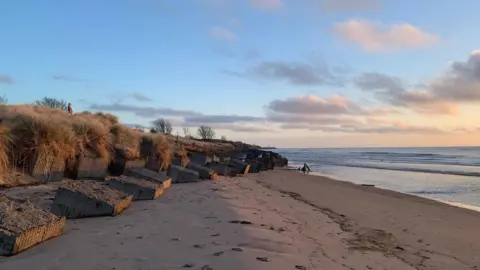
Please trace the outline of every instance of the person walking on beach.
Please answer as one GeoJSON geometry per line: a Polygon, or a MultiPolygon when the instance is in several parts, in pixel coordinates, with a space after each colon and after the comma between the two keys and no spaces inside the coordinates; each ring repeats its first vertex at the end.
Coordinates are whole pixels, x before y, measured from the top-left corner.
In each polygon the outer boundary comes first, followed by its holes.
{"type": "Polygon", "coordinates": [[[68,105],[67,110],[69,114],[73,114],[73,109],[72,111],[71,103],[68,103],[68,105]]]}

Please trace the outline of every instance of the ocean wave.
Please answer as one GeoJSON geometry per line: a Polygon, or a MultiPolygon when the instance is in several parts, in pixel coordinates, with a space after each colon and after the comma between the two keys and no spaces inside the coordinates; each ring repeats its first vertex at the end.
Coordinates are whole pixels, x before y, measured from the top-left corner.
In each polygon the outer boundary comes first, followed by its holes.
{"type": "Polygon", "coordinates": [[[325,164],[319,164],[322,165],[339,166],[348,167],[365,168],[369,169],[390,170],[396,171],[417,172],[422,173],[443,174],[463,176],[480,177],[480,172],[455,171],[453,170],[441,170],[421,168],[399,167],[390,167],[380,166],[361,164],[327,164],[323,163],[325,164]]]}

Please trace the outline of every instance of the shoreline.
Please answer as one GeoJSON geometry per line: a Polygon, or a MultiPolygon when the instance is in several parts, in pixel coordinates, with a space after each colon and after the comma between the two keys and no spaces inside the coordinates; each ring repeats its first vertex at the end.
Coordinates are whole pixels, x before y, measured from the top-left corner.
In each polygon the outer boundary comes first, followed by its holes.
{"type": "MultiPolygon", "coordinates": [[[[430,196],[420,196],[422,195],[408,193],[382,186],[374,185],[375,188],[383,189],[408,195],[426,199],[431,200],[452,206],[473,211],[480,212],[480,205],[469,204],[455,201],[451,201],[439,199],[430,196]]],[[[331,180],[345,182],[357,185],[362,185],[349,180],[344,180],[337,177],[333,175],[323,174],[319,172],[312,171],[310,174],[311,175],[331,179],[331,180]]],[[[288,170],[294,171],[301,174],[301,172],[298,172],[296,168],[297,164],[293,165],[289,165],[287,169],[288,170]]],[[[378,169],[376,168],[367,168],[361,167],[361,169],[378,169]]],[[[425,172],[415,172],[418,173],[427,173],[425,172]]],[[[390,170],[388,169],[380,169],[383,170],[390,170]]],[[[396,171],[395,169],[391,171],[396,171]]],[[[364,183],[367,185],[369,184],[364,183]]],[[[463,176],[465,175],[460,175],[463,176]]],[[[470,176],[473,177],[475,176],[470,176]]],[[[480,177],[479,180],[480,182],[480,177]]]]}
{"type": "MultiPolygon", "coordinates": [[[[480,212],[480,206],[475,205],[471,204],[467,204],[459,202],[443,200],[430,197],[413,194],[408,193],[399,191],[392,189],[375,185],[373,187],[380,189],[391,191],[403,194],[421,198],[434,201],[452,206],[457,207],[462,209],[466,209],[477,212],[480,212]]],[[[362,184],[358,184],[347,180],[338,179],[333,176],[327,175],[322,174],[317,172],[311,172],[310,175],[312,175],[327,178],[336,181],[338,181],[350,183],[357,185],[362,186],[362,184]]]]}
{"type": "Polygon", "coordinates": [[[64,235],[32,248],[13,257],[0,257],[0,269],[27,269],[40,265],[45,269],[182,269],[188,265],[195,270],[207,265],[215,269],[307,269],[424,270],[480,270],[480,242],[473,237],[480,232],[480,213],[448,205],[424,198],[373,187],[367,187],[314,175],[306,175],[284,169],[270,171],[233,178],[220,176],[218,181],[209,181],[192,184],[175,184],[157,200],[136,202],[120,216],[72,220],[68,222],[64,235]]]}

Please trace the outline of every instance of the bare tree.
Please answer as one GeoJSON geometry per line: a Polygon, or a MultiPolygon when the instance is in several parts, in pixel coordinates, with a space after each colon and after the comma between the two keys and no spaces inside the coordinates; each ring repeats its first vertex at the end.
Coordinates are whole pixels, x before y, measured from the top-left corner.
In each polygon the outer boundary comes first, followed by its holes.
{"type": "Polygon", "coordinates": [[[152,122],[153,126],[151,128],[151,132],[152,130],[156,131],[153,133],[160,132],[169,135],[172,133],[172,127],[171,123],[163,118],[160,118],[152,122]]]}
{"type": "Polygon", "coordinates": [[[220,139],[223,141],[226,141],[227,140],[226,136],[223,135],[223,137],[222,135],[220,139]]]}
{"type": "Polygon", "coordinates": [[[64,110],[67,110],[68,104],[65,100],[55,99],[57,98],[44,97],[43,99],[35,101],[35,104],[41,106],[52,108],[56,108],[64,110]]]}
{"type": "Polygon", "coordinates": [[[5,95],[1,95],[3,96],[0,96],[0,105],[4,105],[8,103],[8,100],[6,96],[5,95]]]}
{"type": "Polygon", "coordinates": [[[197,133],[200,138],[206,140],[210,140],[215,138],[215,132],[212,128],[208,126],[203,125],[198,128],[197,133]]]}
{"type": "Polygon", "coordinates": [[[183,127],[183,129],[184,137],[188,139],[192,139],[193,137],[190,132],[189,128],[187,127],[183,127]]]}

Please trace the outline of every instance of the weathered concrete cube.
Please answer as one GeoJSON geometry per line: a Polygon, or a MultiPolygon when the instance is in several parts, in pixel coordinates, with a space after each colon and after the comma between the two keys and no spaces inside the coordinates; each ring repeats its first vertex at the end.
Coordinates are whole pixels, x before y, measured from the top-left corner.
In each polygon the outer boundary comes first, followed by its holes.
{"type": "Polygon", "coordinates": [[[44,183],[48,182],[61,181],[63,177],[65,169],[65,165],[66,161],[63,158],[48,154],[34,152],[25,159],[22,163],[23,164],[16,169],[17,172],[31,175],[32,177],[36,179],[36,183],[44,183]]]}
{"type": "Polygon", "coordinates": [[[133,168],[128,170],[127,169],[126,175],[136,178],[139,178],[145,180],[150,181],[161,184],[163,189],[169,188],[170,187],[172,182],[172,178],[168,176],[166,172],[157,172],[144,168],[133,168]]]}
{"type": "Polygon", "coordinates": [[[79,180],[83,179],[100,180],[104,180],[108,173],[108,161],[104,159],[96,157],[84,156],[80,156],[76,158],[68,160],[68,165],[66,169],[67,175],[73,179],[79,180]]]}
{"type": "Polygon", "coordinates": [[[193,170],[174,165],[170,165],[170,166],[167,173],[170,178],[171,176],[173,184],[174,183],[185,183],[196,182],[201,181],[199,174],[199,173],[193,170]]]}
{"type": "Polygon", "coordinates": [[[247,172],[252,173],[256,173],[260,172],[260,164],[257,162],[253,162],[250,164],[249,171],[247,172]]]}
{"type": "Polygon", "coordinates": [[[123,175],[128,169],[135,168],[144,168],[146,165],[146,160],[143,158],[127,158],[118,150],[117,150],[114,158],[110,163],[108,168],[111,174],[117,176],[123,175]]]}
{"type": "Polygon", "coordinates": [[[64,216],[70,219],[75,218],[102,216],[114,216],[120,213],[129,207],[133,196],[109,187],[105,184],[87,180],[85,181],[71,182],[64,184],[58,188],[51,209],[52,212],[60,216],[64,216]]]}
{"type": "Polygon", "coordinates": [[[232,167],[227,164],[221,163],[211,163],[210,165],[209,163],[209,168],[213,169],[218,175],[235,177],[236,176],[240,173],[238,168],[232,167]]]}
{"type": "Polygon", "coordinates": [[[208,167],[192,162],[189,162],[186,168],[194,171],[198,172],[199,176],[201,179],[205,179],[216,180],[216,174],[213,170],[208,167]]]}
{"type": "Polygon", "coordinates": [[[122,176],[110,179],[107,184],[110,187],[116,189],[125,193],[133,196],[133,200],[153,200],[158,198],[163,192],[163,188],[161,183],[154,182],[131,177],[122,176]]]}
{"type": "Polygon", "coordinates": [[[207,163],[209,161],[208,158],[207,154],[203,153],[195,152],[193,152],[189,154],[190,161],[195,163],[203,165],[207,163]]]}
{"type": "Polygon", "coordinates": [[[238,159],[231,159],[229,163],[229,165],[238,169],[239,169],[241,175],[242,174],[247,174],[249,170],[250,164],[248,164],[238,159]]]}
{"type": "Polygon", "coordinates": [[[167,169],[163,167],[163,163],[161,157],[160,157],[157,155],[149,155],[146,160],[146,163],[145,168],[157,172],[157,173],[161,171],[165,170],[167,169]]]}
{"type": "Polygon", "coordinates": [[[66,221],[64,217],[58,217],[51,213],[29,203],[20,203],[4,195],[0,195],[0,256],[11,256],[23,251],[35,245],[62,234],[66,221]]]}

